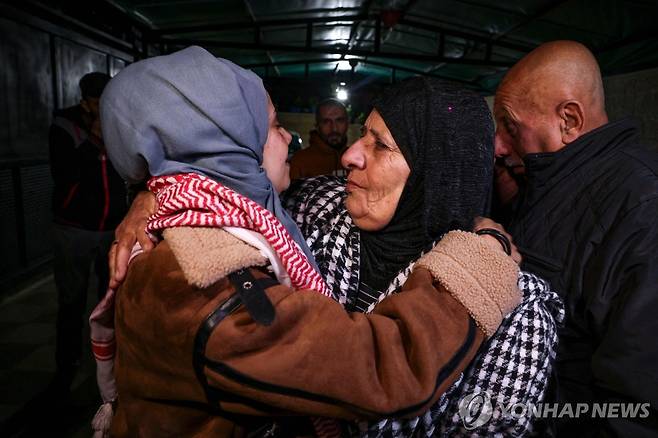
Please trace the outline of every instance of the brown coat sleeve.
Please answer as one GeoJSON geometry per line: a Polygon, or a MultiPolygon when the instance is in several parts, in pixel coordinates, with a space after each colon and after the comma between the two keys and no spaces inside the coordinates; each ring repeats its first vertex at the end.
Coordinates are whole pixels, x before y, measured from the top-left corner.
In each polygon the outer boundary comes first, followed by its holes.
{"type": "MultiPolygon", "coordinates": [[[[374,314],[348,313],[337,303],[313,291],[294,291],[281,285],[266,290],[276,309],[275,322],[268,327],[256,323],[242,308],[219,323],[212,332],[205,349],[205,376],[210,386],[243,397],[244,406],[267,412],[266,405],[282,411],[343,418],[375,418],[389,416],[409,416],[422,412],[444,392],[471,360],[484,337],[464,308],[439,286],[435,287],[428,271],[419,268],[408,281],[404,292],[386,299],[378,305],[374,314]]],[[[225,407],[239,412],[252,412],[239,404],[232,404],[225,407]]]]}
{"type": "MultiPolygon", "coordinates": [[[[127,280],[117,294],[116,318],[117,346],[116,374],[120,397],[127,402],[140,399],[205,403],[209,396],[221,410],[233,413],[259,414],[292,413],[349,418],[414,415],[426,409],[455,379],[471,360],[484,337],[462,305],[436,284],[427,270],[419,269],[411,276],[402,292],[383,301],[373,314],[348,313],[336,302],[313,291],[296,291],[278,284],[266,291],[277,312],[273,324],[267,327],[254,322],[242,306],[216,324],[201,352],[194,352],[199,332],[207,317],[236,292],[226,277],[205,289],[194,288],[187,283],[166,241],[149,253],[138,257],[131,266],[127,280]]],[[[264,276],[261,272],[252,269],[253,276],[264,276]]]]}

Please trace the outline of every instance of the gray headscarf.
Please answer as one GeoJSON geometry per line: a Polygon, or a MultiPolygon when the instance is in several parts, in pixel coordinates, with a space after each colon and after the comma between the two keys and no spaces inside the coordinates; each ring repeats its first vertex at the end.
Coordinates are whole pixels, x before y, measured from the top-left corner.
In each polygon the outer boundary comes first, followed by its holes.
{"type": "Polygon", "coordinates": [[[268,132],[267,94],[259,76],[228,61],[214,56],[202,48],[193,46],[169,55],[151,58],[131,64],[110,81],[101,97],[100,111],[103,136],[109,157],[119,174],[130,183],[142,182],[149,177],[192,172],[204,175],[217,181],[254,201],[275,214],[304,252],[313,266],[317,269],[314,259],[297,226],[282,206],[278,196],[262,167],[263,151],[268,132]]]}

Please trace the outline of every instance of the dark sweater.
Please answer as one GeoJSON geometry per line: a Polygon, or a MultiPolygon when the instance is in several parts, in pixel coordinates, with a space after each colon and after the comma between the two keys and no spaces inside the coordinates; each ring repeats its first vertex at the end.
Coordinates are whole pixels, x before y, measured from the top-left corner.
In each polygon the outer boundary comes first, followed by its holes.
{"type": "Polygon", "coordinates": [[[54,181],[53,206],[54,222],[61,224],[91,230],[103,231],[115,229],[127,211],[126,186],[109,161],[103,145],[90,134],[84,119],[80,105],[55,112],[49,135],[51,173],[54,181]]]}

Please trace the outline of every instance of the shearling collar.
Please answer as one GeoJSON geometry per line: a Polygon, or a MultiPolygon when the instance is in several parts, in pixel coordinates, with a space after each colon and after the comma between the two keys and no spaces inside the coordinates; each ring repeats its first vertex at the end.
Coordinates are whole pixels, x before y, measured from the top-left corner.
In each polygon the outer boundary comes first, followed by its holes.
{"type": "Polygon", "coordinates": [[[250,266],[263,266],[267,264],[267,258],[257,249],[220,228],[186,227],[175,227],[164,230],[163,234],[179,264],[189,284],[201,288],[207,287],[236,270],[250,266]]]}

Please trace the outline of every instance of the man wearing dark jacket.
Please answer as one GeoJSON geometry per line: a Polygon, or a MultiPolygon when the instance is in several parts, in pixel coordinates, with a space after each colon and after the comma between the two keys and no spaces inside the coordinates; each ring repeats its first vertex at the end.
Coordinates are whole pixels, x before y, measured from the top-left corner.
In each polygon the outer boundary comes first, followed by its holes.
{"type": "Polygon", "coordinates": [[[102,143],[98,107],[99,98],[110,77],[103,73],[89,73],[79,81],[82,97],[80,105],[56,111],[49,135],[51,173],[54,181],[53,200],[53,212],[54,272],[58,295],[58,306],[56,352],[57,371],[52,389],[58,392],[68,391],[81,355],[82,331],[90,268],[93,263],[98,280],[99,297],[103,296],[108,284],[107,254],[113,239],[114,229],[127,211],[125,185],[108,160],[102,143]]]}
{"type": "Polygon", "coordinates": [[[496,153],[500,158],[517,152],[524,160],[527,183],[509,229],[518,245],[527,250],[524,268],[545,277],[564,298],[567,312],[565,325],[561,330],[556,364],[553,399],[546,402],[589,403],[589,412],[575,419],[566,414],[555,421],[559,436],[653,436],[658,434],[658,343],[655,337],[658,331],[658,155],[638,145],[638,129],[630,119],[609,123],[606,115],[602,82],[597,61],[583,45],[568,41],[557,41],[541,45],[508,71],[496,94],[494,111],[497,122],[496,153]],[[592,403],[650,403],[650,409],[624,415],[618,406],[600,418],[592,418],[592,403]]]}

